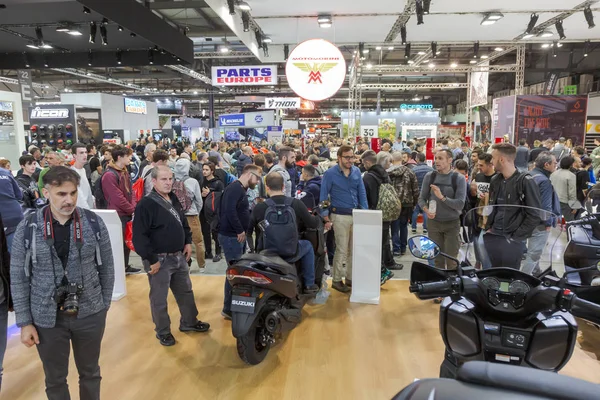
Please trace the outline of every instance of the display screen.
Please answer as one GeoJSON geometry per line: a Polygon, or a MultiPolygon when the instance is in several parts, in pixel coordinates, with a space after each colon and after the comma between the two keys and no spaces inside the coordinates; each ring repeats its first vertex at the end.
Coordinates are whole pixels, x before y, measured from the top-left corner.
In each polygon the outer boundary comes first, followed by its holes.
{"type": "Polygon", "coordinates": [[[509,292],[509,282],[500,282],[500,284],[499,291],[504,292],[509,292]]]}

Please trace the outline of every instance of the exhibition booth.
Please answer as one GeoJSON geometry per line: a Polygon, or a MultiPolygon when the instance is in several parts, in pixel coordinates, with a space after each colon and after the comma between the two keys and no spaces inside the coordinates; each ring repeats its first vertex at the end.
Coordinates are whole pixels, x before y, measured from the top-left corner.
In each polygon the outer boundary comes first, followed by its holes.
{"type": "Polygon", "coordinates": [[[277,119],[275,111],[271,110],[243,113],[235,114],[226,114],[219,116],[218,125],[219,134],[227,141],[248,140],[256,141],[265,140],[269,140],[269,132],[279,132],[282,130],[277,119]]]}
{"type": "Polygon", "coordinates": [[[18,160],[22,152],[26,150],[26,144],[23,118],[22,99],[20,93],[0,91],[0,148],[2,148],[2,155],[11,161],[11,166],[19,166],[18,160]]]}

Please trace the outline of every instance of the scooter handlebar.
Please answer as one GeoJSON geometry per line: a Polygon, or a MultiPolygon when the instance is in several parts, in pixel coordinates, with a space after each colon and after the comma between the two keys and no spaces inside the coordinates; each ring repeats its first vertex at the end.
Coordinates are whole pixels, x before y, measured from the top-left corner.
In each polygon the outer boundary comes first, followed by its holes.
{"type": "Polygon", "coordinates": [[[575,316],[596,324],[600,324],[600,305],[581,299],[574,295],[571,303],[570,312],[575,316]]]}
{"type": "Polygon", "coordinates": [[[409,290],[412,293],[416,293],[425,296],[444,297],[448,296],[452,294],[452,283],[449,279],[444,281],[420,283],[410,285],[409,290]]]}
{"type": "Polygon", "coordinates": [[[574,226],[589,225],[593,223],[598,221],[596,217],[594,216],[587,216],[580,219],[567,222],[566,221],[566,226],[574,226]]]}

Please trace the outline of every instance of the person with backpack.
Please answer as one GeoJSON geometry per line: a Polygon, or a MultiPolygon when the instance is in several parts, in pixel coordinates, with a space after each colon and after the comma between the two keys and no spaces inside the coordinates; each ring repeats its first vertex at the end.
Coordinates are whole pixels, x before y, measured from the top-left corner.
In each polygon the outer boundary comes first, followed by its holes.
{"type": "Polygon", "coordinates": [[[405,255],[408,241],[408,223],[413,213],[413,208],[417,205],[420,191],[416,175],[412,169],[406,166],[402,165],[403,156],[401,152],[394,152],[392,155],[393,164],[387,171],[391,181],[397,193],[402,205],[401,215],[391,223],[393,254],[395,256],[400,256],[405,255]]]}
{"type": "Polygon", "coordinates": [[[76,207],[80,176],[70,168],[59,166],[50,169],[43,178],[45,196],[49,201],[49,205],[38,210],[18,226],[11,255],[10,275],[12,296],[17,326],[21,328],[20,340],[27,348],[36,345],[45,375],[46,394],[49,399],[70,399],[67,379],[71,346],[79,375],[79,391],[82,399],[99,399],[101,378],[99,360],[101,345],[105,329],[107,312],[111,304],[114,282],[114,267],[110,237],[105,223],[92,211],[76,207]]]}
{"type": "MultiPolygon", "coordinates": [[[[423,182],[424,178],[428,173],[433,171],[433,168],[429,166],[426,162],[426,157],[424,153],[418,153],[416,158],[417,164],[412,169],[416,176],[420,194],[423,186],[423,182]]],[[[423,233],[426,234],[428,233],[427,228],[427,214],[423,211],[417,202],[413,211],[411,218],[411,226],[413,234],[417,233],[417,220],[419,215],[421,214],[423,218],[423,233]]]]}
{"type": "Polygon", "coordinates": [[[257,244],[255,248],[256,253],[265,250],[275,253],[291,264],[299,262],[302,270],[304,287],[303,292],[307,294],[315,294],[319,289],[315,284],[315,265],[314,250],[310,240],[300,240],[300,233],[308,229],[317,229],[319,217],[311,216],[303,202],[297,199],[286,197],[283,192],[284,188],[283,177],[277,173],[269,173],[265,178],[266,186],[269,197],[266,201],[258,204],[251,213],[248,233],[248,237],[251,243],[253,232],[257,232],[257,244]],[[259,225],[262,221],[266,221],[264,231],[260,231],[259,225]]]}
{"type": "Polygon", "coordinates": [[[381,266],[381,286],[395,275],[389,269],[401,270],[404,265],[396,263],[393,257],[390,245],[390,230],[391,222],[399,218],[401,211],[401,203],[397,193],[392,185],[386,170],[391,164],[391,155],[387,152],[380,152],[379,156],[373,150],[367,150],[361,157],[362,163],[367,170],[363,178],[369,210],[382,210],[382,243],[381,266]],[[386,189],[397,203],[390,203],[386,195],[386,189]]]}
{"type": "Polygon", "coordinates": [[[303,168],[300,182],[297,187],[295,198],[301,200],[308,209],[311,210],[318,206],[322,181],[322,177],[318,175],[315,167],[310,164],[306,164],[303,168]]]}
{"type": "Polygon", "coordinates": [[[200,218],[205,250],[205,259],[211,259],[215,262],[219,262],[222,258],[221,249],[218,238],[218,207],[220,203],[220,198],[225,188],[224,183],[214,175],[216,170],[215,164],[210,161],[203,165],[203,174],[204,178],[201,190],[201,195],[204,200],[203,212],[200,214],[200,218]],[[212,249],[211,236],[215,244],[215,254],[213,257],[212,249]]]}
{"type": "Polygon", "coordinates": [[[508,143],[499,143],[492,146],[492,159],[497,175],[493,177],[490,183],[489,202],[490,206],[495,206],[488,218],[485,229],[484,242],[489,258],[490,267],[503,267],[520,269],[521,259],[526,249],[524,241],[531,236],[533,232],[540,223],[540,214],[538,210],[541,206],[540,192],[533,178],[528,172],[521,173],[515,168],[516,147],[508,143]],[[504,205],[520,205],[528,207],[500,207],[504,205]]]}
{"type": "MultiPolygon", "coordinates": [[[[133,195],[130,177],[127,167],[130,163],[133,151],[128,147],[117,145],[112,149],[111,153],[112,159],[108,165],[106,170],[101,179],[96,191],[95,195],[97,202],[104,203],[106,209],[116,210],[122,224],[123,234],[124,239],[127,224],[132,218],[136,204],[136,200],[133,195]]],[[[132,267],[129,263],[130,249],[124,241],[123,245],[124,253],[124,262],[126,275],[141,273],[140,269],[132,267]]]]}
{"type": "Polygon", "coordinates": [[[292,191],[292,187],[293,185],[289,170],[295,168],[296,153],[292,148],[288,147],[281,147],[279,151],[279,160],[278,164],[274,165],[269,172],[276,172],[282,175],[285,184],[285,188],[284,192],[286,196],[291,197],[293,192],[292,191]]]}
{"type": "Polygon", "coordinates": [[[555,227],[561,212],[560,202],[551,182],[550,177],[556,169],[557,163],[556,159],[553,153],[549,152],[542,152],[538,156],[535,162],[535,168],[530,172],[534,181],[539,187],[541,203],[541,208],[549,213],[534,230],[528,239],[527,244],[527,252],[526,257],[521,267],[521,271],[529,274],[536,274],[541,272],[539,268],[539,261],[544,249],[552,227],[555,227]]]}
{"type": "Polygon", "coordinates": [[[564,157],[569,156],[571,152],[570,148],[566,147],[566,138],[562,137],[560,137],[554,147],[552,151],[553,155],[555,155],[557,162],[561,163],[560,162],[564,157]]]}
{"type": "MultiPolygon", "coordinates": [[[[136,215],[133,225],[133,243],[143,262],[144,268],[148,275],[150,287],[150,302],[152,317],[155,327],[156,337],[162,346],[172,346],[177,343],[171,332],[167,301],[169,287],[177,302],[181,316],[179,326],[180,332],[205,332],[209,330],[210,325],[197,319],[198,314],[189,273],[188,261],[192,254],[192,234],[182,206],[173,190],[173,174],[168,166],[157,166],[151,172],[154,183],[154,188],[150,195],[143,198],[136,206],[136,215]]],[[[186,179],[195,183],[193,179],[186,179]]]]}
{"type": "Polygon", "coordinates": [[[197,180],[189,176],[190,164],[190,160],[181,157],[176,163],[175,168],[175,179],[173,183],[173,191],[181,204],[192,233],[192,242],[195,246],[196,250],[196,260],[201,272],[203,272],[206,266],[204,240],[200,223],[199,215],[202,211],[203,203],[200,186],[197,180]]]}
{"type": "MultiPolygon", "coordinates": [[[[256,187],[261,177],[261,168],[251,163],[245,167],[241,176],[234,182],[226,187],[220,199],[218,233],[219,231],[218,240],[223,249],[224,255],[228,265],[242,257],[244,251],[246,240],[246,230],[248,229],[250,221],[250,215],[248,199],[246,193],[248,188],[253,189],[256,187]]],[[[224,302],[222,314],[226,319],[231,319],[232,288],[227,279],[225,279],[224,296],[224,302]]]]}
{"type": "MultiPolygon", "coordinates": [[[[425,176],[419,199],[419,207],[427,214],[428,222],[428,236],[440,247],[441,252],[457,258],[460,247],[460,216],[463,209],[466,197],[466,180],[459,173],[451,171],[453,156],[451,151],[447,149],[440,149],[435,156],[435,163],[436,169],[425,176]]],[[[453,269],[457,267],[456,263],[444,257],[437,257],[434,261],[435,267],[441,269],[453,269]]]]}

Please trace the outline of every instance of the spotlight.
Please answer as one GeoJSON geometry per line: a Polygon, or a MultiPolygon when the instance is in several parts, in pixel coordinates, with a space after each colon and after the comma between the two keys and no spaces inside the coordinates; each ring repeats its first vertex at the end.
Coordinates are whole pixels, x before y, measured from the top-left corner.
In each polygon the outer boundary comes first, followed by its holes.
{"type": "Polygon", "coordinates": [[[130,37],[134,38],[135,37],[137,36],[136,33],[132,32],[130,33],[130,37]]]}
{"type": "Polygon", "coordinates": [[[420,51],[416,54],[421,55],[425,55],[425,52],[424,51],[420,51]]]}
{"type": "Polygon", "coordinates": [[[234,15],[235,13],[235,1],[233,0],[227,0],[228,10],[229,8],[229,13],[230,15],[234,15]]]}
{"type": "Polygon", "coordinates": [[[423,17],[424,14],[422,0],[417,0],[416,3],[416,7],[417,25],[419,25],[424,24],[423,17]]]}
{"type": "Polygon", "coordinates": [[[83,9],[83,13],[88,14],[92,13],[91,12],[91,10],[87,7],[84,6],[83,9]]]}
{"type": "Polygon", "coordinates": [[[104,46],[108,45],[107,30],[106,26],[104,25],[103,25],[100,27],[100,31],[102,43],[104,46]]]}
{"type": "Polygon", "coordinates": [[[89,50],[88,55],[88,66],[92,66],[93,64],[93,54],[91,50],[89,50]]]}
{"type": "Polygon", "coordinates": [[[500,52],[504,50],[502,47],[497,47],[494,49],[496,52],[500,52]]]}
{"type": "Polygon", "coordinates": [[[595,27],[594,21],[593,18],[593,13],[589,5],[584,9],[584,15],[586,20],[588,24],[588,28],[591,29],[595,27]]]}
{"type": "Polygon", "coordinates": [[[94,44],[95,44],[96,40],[97,26],[95,22],[91,22],[90,25],[89,43],[94,44]]]}
{"type": "Polygon", "coordinates": [[[318,22],[320,27],[323,28],[330,28],[332,25],[332,16],[327,14],[322,14],[318,16],[317,21],[318,22]]]}
{"type": "Polygon", "coordinates": [[[555,24],[555,27],[560,40],[562,40],[566,39],[565,32],[564,34],[563,22],[562,20],[558,20],[555,24]]]}
{"type": "Polygon", "coordinates": [[[272,43],[272,39],[268,36],[264,36],[262,40],[263,43],[268,43],[266,44],[272,43]]]}
{"type": "Polygon", "coordinates": [[[428,64],[429,68],[435,68],[435,64],[434,63],[430,63],[428,64]]]}
{"type": "Polygon", "coordinates": [[[534,13],[532,13],[530,17],[530,20],[527,27],[525,31],[525,34],[530,34],[533,30],[538,20],[539,16],[538,14],[534,13]]]}
{"type": "Polygon", "coordinates": [[[490,57],[486,55],[483,55],[479,58],[483,59],[487,59],[490,57]]]}
{"type": "Polygon", "coordinates": [[[470,64],[474,64],[478,61],[474,60],[470,60],[469,64],[470,62],[470,64]]]}
{"type": "Polygon", "coordinates": [[[541,45],[541,48],[546,49],[550,47],[552,45],[548,43],[545,43],[541,45]]]}
{"type": "Polygon", "coordinates": [[[437,58],[437,53],[438,55],[437,48],[437,42],[431,42],[431,46],[432,56],[433,58],[437,58]]]}
{"type": "Polygon", "coordinates": [[[119,32],[123,32],[124,28],[123,27],[119,25],[117,29],[118,29],[119,32]]]}
{"type": "Polygon", "coordinates": [[[401,36],[401,41],[402,45],[405,45],[407,42],[407,30],[405,25],[403,25],[400,30],[401,36]]]}
{"type": "Polygon", "coordinates": [[[590,42],[591,41],[587,40],[584,43],[583,57],[587,57],[590,52],[590,42]]]}
{"type": "Polygon", "coordinates": [[[553,57],[557,57],[557,48],[558,42],[556,41],[554,41],[552,47],[552,55],[553,57]]]}
{"type": "Polygon", "coordinates": [[[219,51],[222,53],[226,53],[229,52],[229,48],[227,46],[223,45],[224,46],[221,46],[219,51]]]}
{"type": "Polygon", "coordinates": [[[122,63],[122,51],[119,49],[117,49],[116,56],[116,60],[118,65],[121,65],[122,63]]]}
{"type": "Polygon", "coordinates": [[[502,13],[498,12],[490,12],[492,13],[488,13],[484,14],[484,17],[480,24],[483,25],[490,25],[494,24],[499,20],[505,16],[502,13]]]}
{"type": "Polygon", "coordinates": [[[408,60],[407,63],[410,64],[414,64],[414,61],[412,60],[408,60]]]}
{"type": "Polygon", "coordinates": [[[362,55],[364,52],[364,43],[360,42],[359,45],[359,55],[362,55]]]}
{"type": "Polygon", "coordinates": [[[477,58],[478,58],[479,54],[479,42],[475,42],[474,47],[474,56],[472,57],[477,58]]]}
{"type": "Polygon", "coordinates": [[[110,23],[109,22],[107,18],[103,18],[101,22],[101,24],[106,26],[110,23]]]}
{"type": "Polygon", "coordinates": [[[534,37],[535,35],[531,33],[527,34],[524,34],[523,39],[529,39],[534,37]]]}
{"type": "MultiPolygon", "coordinates": [[[[547,37],[552,37],[554,35],[552,31],[548,30],[543,30],[539,35],[540,37],[549,38],[547,37]]],[[[562,28],[562,20],[561,22],[561,30],[562,28]]],[[[558,27],[557,30],[558,32],[558,27]]],[[[558,22],[557,23],[558,25],[558,22]]]]}
{"type": "Polygon", "coordinates": [[[66,33],[72,36],[81,36],[84,34],[78,29],[71,29],[66,33]]]}
{"type": "Polygon", "coordinates": [[[35,28],[35,31],[38,42],[43,43],[44,41],[43,35],[42,28],[38,26],[38,27],[35,28]]]}
{"type": "Polygon", "coordinates": [[[431,0],[423,0],[423,11],[425,15],[428,15],[430,11],[430,8],[431,0]]]}
{"type": "Polygon", "coordinates": [[[410,59],[411,48],[411,44],[409,43],[407,43],[405,47],[405,53],[404,57],[408,59],[409,57],[410,59]]]}
{"type": "Polygon", "coordinates": [[[284,48],[284,59],[287,60],[289,55],[289,45],[285,44],[283,50],[284,48]]]}
{"type": "Polygon", "coordinates": [[[35,42],[31,42],[26,45],[26,46],[33,49],[39,49],[39,48],[35,42]]]}
{"type": "Polygon", "coordinates": [[[153,65],[154,63],[154,54],[153,49],[149,49],[148,52],[148,61],[150,65],[153,65]]]}
{"type": "Polygon", "coordinates": [[[160,52],[161,55],[165,55],[166,53],[167,52],[163,49],[161,49],[160,52]]]}
{"type": "Polygon", "coordinates": [[[258,30],[256,31],[255,32],[255,37],[257,44],[258,48],[262,48],[262,36],[260,31],[258,30]]]}
{"type": "Polygon", "coordinates": [[[269,55],[268,44],[264,42],[263,43],[263,53],[265,57],[269,57],[269,55]]]}
{"type": "Polygon", "coordinates": [[[251,10],[251,6],[246,2],[244,1],[240,1],[237,5],[238,8],[243,11],[249,11],[251,10]]]}
{"type": "Polygon", "coordinates": [[[455,68],[459,65],[455,62],[454,62],[450,64],[451,68],[455,68]]]}
{"type": "Polygon", "coordinates": [[[249,32],[250,28],[250,17],[248,12],[247,11],[243,11],[242,13],[243,31],[245,32],[249,32]]]}
{"type": "Polygon", "coordinates": [[[375,51],[381,51],[382,49],[382,47],[381,46],[377,46],[375,49],[377,50],[375,51]]]}
{"type": "Polygon", "coordinates": [[[44,55],[43,59],[43,63],[44,67],[49,67],[49,64],[45,55],[44,55]]]}
{"type": "Polygon", "coordinates": [[[26,68],[30,68],[30,64],[28,55],[24,51],[23,56],[23,58],[24,64],[26,68]]]}
{"type": "Polygon", "coordinates": [[[394,46],[389,46],[387,49],[387,50],[392,51],[394,50],[394,46]]]}

